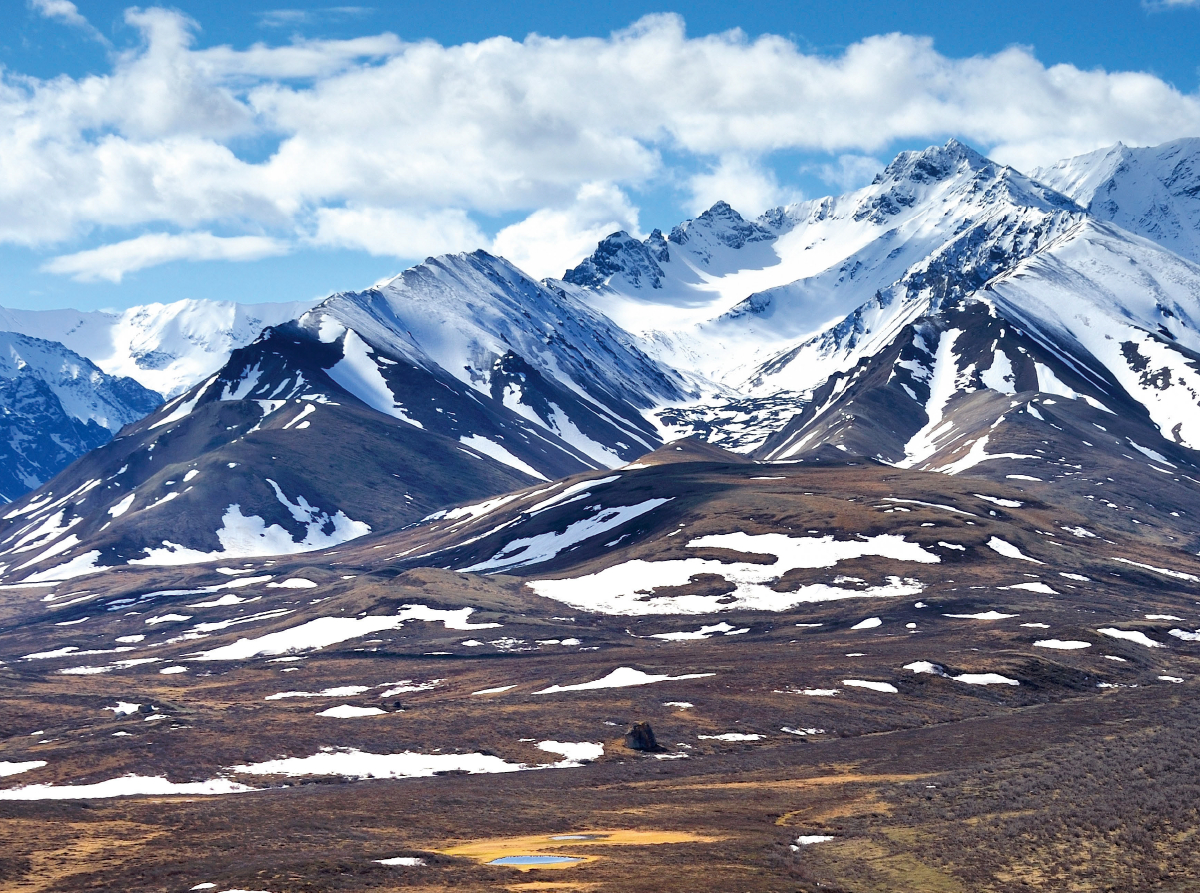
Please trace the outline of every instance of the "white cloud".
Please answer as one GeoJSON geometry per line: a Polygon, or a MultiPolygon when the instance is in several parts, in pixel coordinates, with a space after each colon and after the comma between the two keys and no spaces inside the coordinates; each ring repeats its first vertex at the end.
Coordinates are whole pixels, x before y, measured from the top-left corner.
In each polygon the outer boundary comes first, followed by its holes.
{"type": "Polygon", "coordinates": [[[600,240],[620,229],[639,237],[638,212],[623,192],[611,184],[589,183],[581,187],[573,202],[565,206],[538,210],[523,220],[502,229],[497,235],[491,247],[492,252],[504,257],[535,278],[558,277],[592,253],[600,240]]]}
{"type": "Polygon", "coordinates": [[[219,237],[205,231],[178,235],[166,234],[148,234],[117,243],[54,258],[42,266],[44,271],[71,276],[75,281],[88,282],[103,279],[119,284],[125,274],[149,267],[180,260],[195,261],[204,260],[249,261],[288,253],[288,244],[279,240],[260,236],[219,237]]]}
{"type": "Polygon", "coordinates": [[[96,29],[88,21],[78,10],[75,4],[69,0],[29,0],[29,7],[40,15],[48,19],[57,20],[69,26],[81,29],[91,37],[105,44],[109,43],[104,36],[96,29]]]}
{"type": "Polygon", "coordinates": [[[258,14],[259,21],[262,26],[272,28],[294,27],[299,25],[312,23],[324,19],[341,19],[365,16],[373,12],[373,8],[357,6],[340,6],[315,9],[282,8],[264,11],[258,14]]]}
{"type": "Polygon", "coordinates": [[[844,193],[868,185],[887,163],[871,156],[848,153],[838,156],[832,164],[822,165],[818,171],[822,180],[844,193]]]}
{"type": "Polygon", "coordinates": [[[1143,0],[1143,6],[1149,9],[1166,9],[1192,7],[1193,8],[1200,7],[1200,0],[1143,0]]]}
{"type": "MultiPolygon", "coordinates": [[[[721,197],[748,214],[788,197],[765,163],[776,150],[869,157],[898,141],[939,143],[952,134],[1008,164],[1027,169],[1114,142],[1146,146],[1200,131],[1200,95],[1182,92],[1152,75],[1043,65],[1024,47],[959,60],[941,55],[929,39],[896,34],[867,38],[835,56],[806,53],[788,39],[769,35],[751,41],[739,32],[689,39],[678,16],[651,16],[607,38],[494,38],[460,46],[408,43],[389,33],[344,41],[297,41],[281,46],[195,48],[196,24],[178,12],[153,7],[125,13],[142,42],[113,56],[111,73],[40,80],[0,70],[0,241],[37,247],[58,244],[101,226],[134,234],[149,226],[273,233],[284,239],[311,230],[318,244],[356,245],[377,253],[433,252],[485,243],[475,222],[487,215],[530,215],[495,238],[498,246],[545,270],[578,253],[576,245],[609,225],[629,226],[637,214],[624,197],[641,186],[685,183],[699,208],[721,197]],[[597,182],[623,197],[615,204],[584,195],[597,182]],[[277,145],[267,157],[238,155],[242,145],[277,145]],[[517,236],[535,240],[521,250],[517,236]]],[[[57,0],[40,0],[43,7],[70,11],[57,0]]]]}
{"type": "Polygon", "coordinates": [[[365,250],[373,255],[406,258],[418,258],[441,253],[476,249],[486,243],[486,237],[477,225],[461,210],[451,209],[420,214],[389,208],[368,207],[360,209],[350,208],[323,208],[316,211],[317,229],[311,240],[314,245],[365,250]]]}
{"type": "Polygon", "coordinates": [[[756,217],[764,211],[799,199],[800,195],[788,193],[780,186],[773,174],[754,161],[738,155],[722,156],[716,166],[706,172],[693,175],[690,180],[692,211],[697,214],[709,208],[718,201],[724,200],[745,217],[756,217]]]}

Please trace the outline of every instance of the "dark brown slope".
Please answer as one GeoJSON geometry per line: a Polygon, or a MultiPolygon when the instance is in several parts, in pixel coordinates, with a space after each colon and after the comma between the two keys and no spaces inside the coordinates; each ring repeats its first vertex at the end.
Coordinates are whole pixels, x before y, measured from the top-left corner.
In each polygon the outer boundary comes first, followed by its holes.
{"type": "Polygon", "coordinates": [[[1200,560],[990,482],[853,461],[762,465],[683,445],[630,468],[527,489],[504,503],[310,555],[175,568],[128,568],[49,588],[0,590],[0,762],[46,762],[0,780],[0,831],[10,889],[160,891],[213,883],[218,890],[487,890],[535,883],[613,889],[953,891],[1094,890],[1188,883],[1200,866],[1167,828],[1193,828],[1196,716],[1190,696],[1200,669],[1200,643],[1171,634],[1199,629],[1200,560]],[[682,557],[771,567],[763,541],[750,552],[689,546],[693,538],[738,532],[853,543],[890,534],[937,556],[936,564],[867,556],[789,572],[770,586],[780,594],[823,584],[849,596],[771,611],[729,608],[714,575],[695,579],[687,591],[714,599],[709,614],[635,616],[592,611],[531,593],[527,581],[578,577],[639,558],[650,565],[682,557]],[[573,769],[359,781],[327,768],[312,774],[246,774],[248,763],[337,753],[483,755],[531,766],[558,762],[539,742],[603,744],[603,756],[573,769]],[[478,575],[415,564],[465,565],[490,558],[516,539],[563,532],[607,507],[671,500],[551,558],[506,574],[478,575]],[[60,792],[68,800],[4,800],[24,784],[91,785],[132,774],[192,783],[224,778],[265,790],[217,797],[84,799],[81,789],[60,792]],[[533,877],[486,860],[533,849],[587,855],[591,861],[533,877]],[[550,836],[622,831],[695,833],[700,840],[635,846],[549,840],[550,836]],[[577,691],[545,689],[603,680],[621,666],[670,681],[577,691]],[[625,749],[623,731],[649,720],[669,761],[625,749]],[[891,575],[921,581],[919,594],[867,597],[891,575]],[[356,625],[357,635],[316,642],[324,617],[356,625]],[[348,719],[322,713],[339,705],[383,711],[348,719]],[[442,550],[420,561],[399,554],[422,544],[442,550]],[[423,858],[424,866],[382,866],[374,859],[423,858]],[[577,484],[583,486],[544,511],[533,507],[577,484]],[[997,538],[1039,563],[995,552],[997,538]],[[1075,651],[1044,647],[1047,639],[1086,643],[1075,651]],[[827,844],[796,845],[798,835],[831,835],[827,844]],[[954,617],[995,611],[1009,616],[991,620],[954,617]],[[1016,683],[970,683],[991,673],[1016,683]],[[115,715],[121,703],[143,705],[138,713],[115,715]],[[661,463],[669,452],[699,461],[661,463]]]}

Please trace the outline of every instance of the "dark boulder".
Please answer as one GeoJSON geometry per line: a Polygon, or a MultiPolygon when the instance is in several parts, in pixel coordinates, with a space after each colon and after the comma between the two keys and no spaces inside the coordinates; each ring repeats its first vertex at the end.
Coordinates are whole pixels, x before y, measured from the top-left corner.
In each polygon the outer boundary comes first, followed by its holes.
{"type": "Polygon", "coordinates": [[[658,752],[665,749],[657,743],[652,727],[646,722],[637,722],[626,733],[624,737],[625,746],[636,751],[651,752],[658,752]]]}

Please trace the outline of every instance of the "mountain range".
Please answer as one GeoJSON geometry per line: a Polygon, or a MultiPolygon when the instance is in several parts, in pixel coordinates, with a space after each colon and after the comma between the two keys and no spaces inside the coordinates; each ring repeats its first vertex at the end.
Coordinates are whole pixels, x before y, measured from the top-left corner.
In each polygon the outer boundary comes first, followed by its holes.
{"type": "Polygon", "coordinates": [[[744,217],[724,202],[664,233],[611,235],[563,278],[537,281],[486,251],[431,258],[383,284],[290,308],[175,305],[95,319],[82,342],[48,329],[0,335],[12,500],[0,516],[0,887],[62,891],[496,889],[963,891],[1188,889],[1200,866],[1187,835],[1200,824],[1200,529],[1200,264],[1199,139],[1148,149],[1117,147],[1024,175],[956,142],[900,155],[862,190],[744,217]],[[144,319],[136,348],[112,349],[124,320],[144,319]]]}
{"type": "Polygon", "coordinates": [[[954,142],[900,155],[867,186],[850,194],[788,205],[748,221],[726,203],[645,240],[616,232],[560,280],[535,281],[502,259],[481,252],[433,258],[367,291],[335,294],[317,305],[158,305],[115,315],[5,313],[4,326],[46,333],[62,323],[61,342],[88,348],[105,372],[126,374],[174,398],[144,417],[148,404],[109,415],[126,426],[112,442],[78,440],[79,461],[9,510],[0,540],[8,580],[52,580],[129,564],[162,564],[313,550],[412,524],[446,506],[577,473],[619,467],[675,438],[698,437],[761,462],[794,462],[830,451],[900,467],[973,475],[1047,491],[1078,510],[1110,505],[1115,524],[1196,550],[1200,538],[1176,522],[1195,498],[1200,424],[1200,266],[1199,140],[1185,140],[1152,149],[1113,147],[1025,176],[954,142]],[[1157,493],[1164,475],[1176,486],[1157,493]]]}

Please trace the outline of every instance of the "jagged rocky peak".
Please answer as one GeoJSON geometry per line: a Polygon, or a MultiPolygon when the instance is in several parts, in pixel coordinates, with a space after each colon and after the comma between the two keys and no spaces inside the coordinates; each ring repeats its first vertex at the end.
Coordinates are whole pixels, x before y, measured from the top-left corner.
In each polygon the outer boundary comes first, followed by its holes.
{"type": "Polygon", "coordinates": [[[978,171],[993,163],[976,150],[952,138],[943,146],[932,146],[920,151],[903,151],[880,173],[874,178],[873,186],[891,182],[909,181],[924,183],[944,180],[966,168],[978,171]]]}
{"type": "Polygon", "coordinates": [[[1074,200],[1010,167],[996,163],[967,145],[952,139],[943,146],[933,146],[921,151],[903,151],[878,175],[867,189],[854,216],[855,221],[866,219],[881,224],[905,209],[920,204],[927,195],[943,191],[966,198],[973,205],[986,206],[998,203],[1047,211],[1081,211],[1074,200]]]}
{"type": "MultiPolygon", "coordinates": [[[[788,208],[774,208],[750,222],[725,201],[719,201],[706,211],[673,227],[667,237],[657,228],[644,240],[640,241],[624,231],[611,234],[599,243],[595,252],[563,276],[563,282],[587,288],[610,287],[618,291],[668,290],[672,276],[690,281],[697,274],[688,271],[690,267],[703,268],[707,274],[713,267],[723,267],[730,257],[740,257],[748,246],[770,244],[793,224],[788,208]]],[[[741,263],[733,262],[732,268],[741,268],[741,263]]],[[[758,258],[758,262],[770,262],[763,258],[758,258]]]]}
{"type": "Polygon", "coordinates": [[[662,288],[664,273],[659,264],[670,262],[670,255],[666,240],[660,230],[655,229],[645,241],[639,241],[624,231],[611,234],[599,243],[595,252],[576,267],[565,272],[563,281],[577,286],[594,287],[608,284],[614,275],[622,274],[632,287],[639,288],[644,284],[654,289],[662,288]]]}
{"type": "Polygon", "coordinates": [[[732,249],[739,249],[752,242],[772,241],[778,235],[759,223],[746,220],[725,201],[718,201],[712,207],[693,219],[685,221],[672,229],[667,241],[680,245],[689,245],[696,254],[696,241],[711,241],[732,249]]]}

